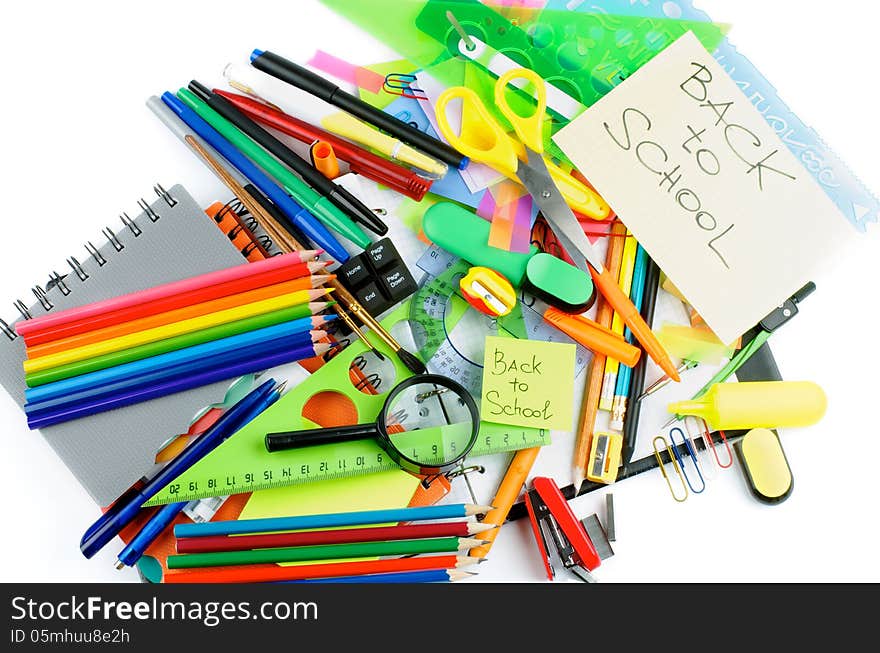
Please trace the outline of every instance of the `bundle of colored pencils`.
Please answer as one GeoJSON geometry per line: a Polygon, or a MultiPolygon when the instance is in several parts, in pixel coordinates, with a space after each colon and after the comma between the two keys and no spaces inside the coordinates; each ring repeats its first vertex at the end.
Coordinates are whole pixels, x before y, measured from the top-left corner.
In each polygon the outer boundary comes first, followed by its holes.
{"type": "Polygon", "coordinates": [[[322,287],[335,276],[324,272],[329,263],[316,260],[319,250],[290,253],[194,277],[21,322],[16,328],[26,344],[25,376],[27,385],[25,410],[30,428],[39,428],[309,358],[324,353],[331,345],[317,342],[328,334],[322,328],[335,318],[321,313],[333,304],[327,296],[332,290],[322,287]]]}
{"type": "Polygon", "coordinates": [[[480,563],[482,559],[458,554],[487,543],[474,535],[493,529],[497,525],[465,520],[383,526],[389,522],[468,516],[487,511],[491,506],[452,505],[320,515],[179,525],[175,527],[178,554],[167,557],[167,583],[233,582],[355,582],[359,583],[442,582],[461,579],[472,575],[461,568],[480,563]],[[354,558],[379,558],[383,556],[420,556],[357,561],[349,561],[354,558]],[[279,566],[293,562],[310,564],[291,566],[279,566]],[[352,525],[365,526],[357,528],[337,528],[352,525]],[[321,530],[300,530],[317,527],[321,530]]]}

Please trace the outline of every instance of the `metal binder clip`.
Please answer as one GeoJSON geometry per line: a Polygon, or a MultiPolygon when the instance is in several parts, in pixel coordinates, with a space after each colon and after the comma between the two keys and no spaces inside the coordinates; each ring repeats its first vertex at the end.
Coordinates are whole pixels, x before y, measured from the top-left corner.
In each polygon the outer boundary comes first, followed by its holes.
{"type": "Polygon", "coordinates": [[[37,298],[40,303],[46,311],[52,311],[53,305],[49,300],[45,290],[41,286],[37,285],[32,288],[32,291],[37,298]]]}
{"type": "Polygon", "coordinates": [[[95,260],[98,264],[100,268],[108,262],[106,260],[100,252],[90,241],[86,241],[85,248],[88,252],[95,260]]]}
{"type": "Polygon", "coordinates": [[[142,231],[137,225],[125,212],[124,212],[119,216],[124,225],[128,227],[135,237],[141,236],[142,231]]]}
{"type": "Polygon", "coordinates": [[[109,227],[105,227],[102,232],[118,253],[124,249],[124,246],[113,231],[109,227]]]}
{"type": "Polygon", "coordinates": [[[601,565],[601,557],[583,525],[578,521],[557,485],[551,478],[538,477],[533,480],[533,488],[527,492],[525,502],[532,528],[549,580],[555,580],[555,571],[549,555],[548,536],[553,542],[562,564],[586,582],[597,582],[591,572],[601,565]]]}
{"type": "Polygon", "coordinates": [[[166,190],[158,183],[153,187],[155,193],[167,203],[172,208],[176,206],[177,200],[166,190]]]}
{"type": "Polygon", "coordinates": [[[675,501],[681,503],[687,500],[688,496],[688,488],[684,476],[675,456],[672,451],[668,442],[662,435],[654,437],[653,443],[654,455],[658,463],[658,466],[666,482],[672,496],[675,501]],[[682,485],[683,495],[677,495],[666,468],[661,452],[658,448],[657,444],[658,440],[662,443],[666,450],[669,459],[682,485]]]}
{"type": "Polygon", "coordinates": [[[157,222],[161,216],[142,198],[137,201],[139,207],[148,217],[153,223],[157,222]]]}
{"type": "Polygon", "coordinates": [[[77,275],[81,281],[86,281],[89,277],[85,270],[80,263],[76,258],[71,256],[72,257],[67,258],[67,262],[69,265],[77,275]]]}

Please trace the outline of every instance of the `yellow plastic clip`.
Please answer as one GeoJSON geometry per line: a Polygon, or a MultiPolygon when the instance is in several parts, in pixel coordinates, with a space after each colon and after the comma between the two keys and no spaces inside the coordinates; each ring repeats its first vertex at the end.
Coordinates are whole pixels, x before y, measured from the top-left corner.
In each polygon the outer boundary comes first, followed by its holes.
{"type": "Polygon", "coordinates": [[[654,455],[672,496],[675,501],[681,503],[687,500],[688,496],[688,490],[684,475],[671,449],[670,445],[664,436],[660,435],[655,437],[653,441],[654,455]],[[658,440],[662,443],[665,448],[668,457],[678,477],[682,487],[683,495],[677,495],[667,471],[663,459],[662,454],[657,445],[658,440]]]}

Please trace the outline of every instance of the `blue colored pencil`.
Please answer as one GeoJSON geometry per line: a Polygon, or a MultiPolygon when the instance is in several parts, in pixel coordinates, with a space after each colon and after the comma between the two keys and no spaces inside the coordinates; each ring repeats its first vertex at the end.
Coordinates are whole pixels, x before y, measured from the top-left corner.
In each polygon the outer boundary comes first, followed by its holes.
{"type": "Polygon", "coordinates": [[[38,416],[28,415],[28,424],[31,429],[36,429],[156,398],[248,374],[267,370],[274,367],[322,354],[332,347],[328,344],[318,344],[291,348],[269,355],[175,379],[170,381],[126,391],[102,398],[98,400],[47,412],[38,416]]]}
{"type": "MultiPolygon", "coordinates": [[[[611,415],[611,426],[621,431],[626,408],[625,404],[632,376],[632,369],[621,364],[617,377],[611,415]]],[[[630,295],[631,300],[636,309],[640,311],[644,300],[645,284],[648,258],[647,253],[642,246],[638,245],[634,266],[633,279],[630,295]]],[[[624,331],[624,337],[628,343],[635,344],[635,339],[628,326],[624,331]]]]}
{"type": "Polygon", "coordinates": [[[27,389],[25,395],[27,403],[33,404],[82,391],[110,385],[116,382],[200,360],[209,361],[216,357],[264,342],[282,339],[306,344],[312,340],[308,332],[317,328],[316,323],[331,321],[336,316],[320,316],[317,320],[312,316],[231,336],[112,367],[27,389]]]}
{"type": "Polygon", "coordinates": [[[450,504],[419,507],[412,507],[393,509],[310,515],[257,519],[222,521],[175,525],[174,534],[177,538],[285,531],[307,529],[330,528],[342,526],[404,522],[422,520],[460,518],[485,513],[493,508],[489,506],[478,506],[471,504],[450,504]]]}
{"type": "Polygon", "coordinates": [[[57,396],[53,398],[26,404],[25,411],[28,416],[35,416],[59,409],[65,406],[73,406],[97,401],[104,397],[114,396],[120,393],[169,381],[185,376],[222,368],[254,358],[277,353],[293,347],[305,347],[310,345],[324,333],[313,334],[309,332],[285,338],[278,338],[223,352],[210,357],[205,357],[153,370],[147,373],[124,377],[115,382],[57,396]]]}
{"type": "Polygon", "coordinates": [[[457,570],[426,570],[422,571],[401,572],[377,574],[296,580],[290,581],[279,581],[285,583],[299,583],[316,584],[339,583],[373,584],[396,583],[417,583],[448,582],[471,575],[467,572],[461,572],[457,570]]]}
{"type": "Polygon", "coordinates": [[[340,242],[312,215],[304,208],[297,203],[279,186],[246,157],[231,143],[173,94],[166,91],[161,97],[162,101],[185,123],[199,136],[203,139],[261,191],[299,228],[314,242],[339,263],[344,263],[351,257],[340,242]]]}

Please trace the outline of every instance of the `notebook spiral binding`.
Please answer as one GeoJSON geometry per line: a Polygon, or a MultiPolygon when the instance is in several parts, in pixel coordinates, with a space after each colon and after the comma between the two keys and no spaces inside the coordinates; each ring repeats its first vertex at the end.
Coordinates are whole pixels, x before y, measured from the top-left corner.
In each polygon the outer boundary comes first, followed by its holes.
{"type": "MultiPolygon", "coordinates": [[[[66,276],[52,270],[45,288],[37,284],[31,289],[40,305],[47,313],[54,308],[47,292],[56,287],[65,297],[72,292],[65,280],[66,276]]],[[[85,247],[87,254],[93,258],[100,268],[108,264],[108,260],[91,241],[87,241],[85,247]]],[[[136,203],[152,223],[157,223],[161,218],[161,213],[157,212],[145,199],[141,198],[136,203]]],[[[86,282],[89,276],[76,257],[72,256],[65,259],[72,271],[81,281],[86,282]]],[[[179,202],[163,187],[158,183],[153,186],[154,193],[172,209],[179,202]]],[[[124,211],[119,217],[125,228],[129,229],[134,237],[138,237],[144,232],[124,211]]],[[[124,251],[124,246],[110,227],[105,227],[102,232],[117,253],[124,251]]],[[[21,299],[16,299],[13,304],[23,320],[34,319],[31,310],[21,299]]],[[[0,329],[11,342],[19,336],[5,320],[0,319],[0,329]]]]}

